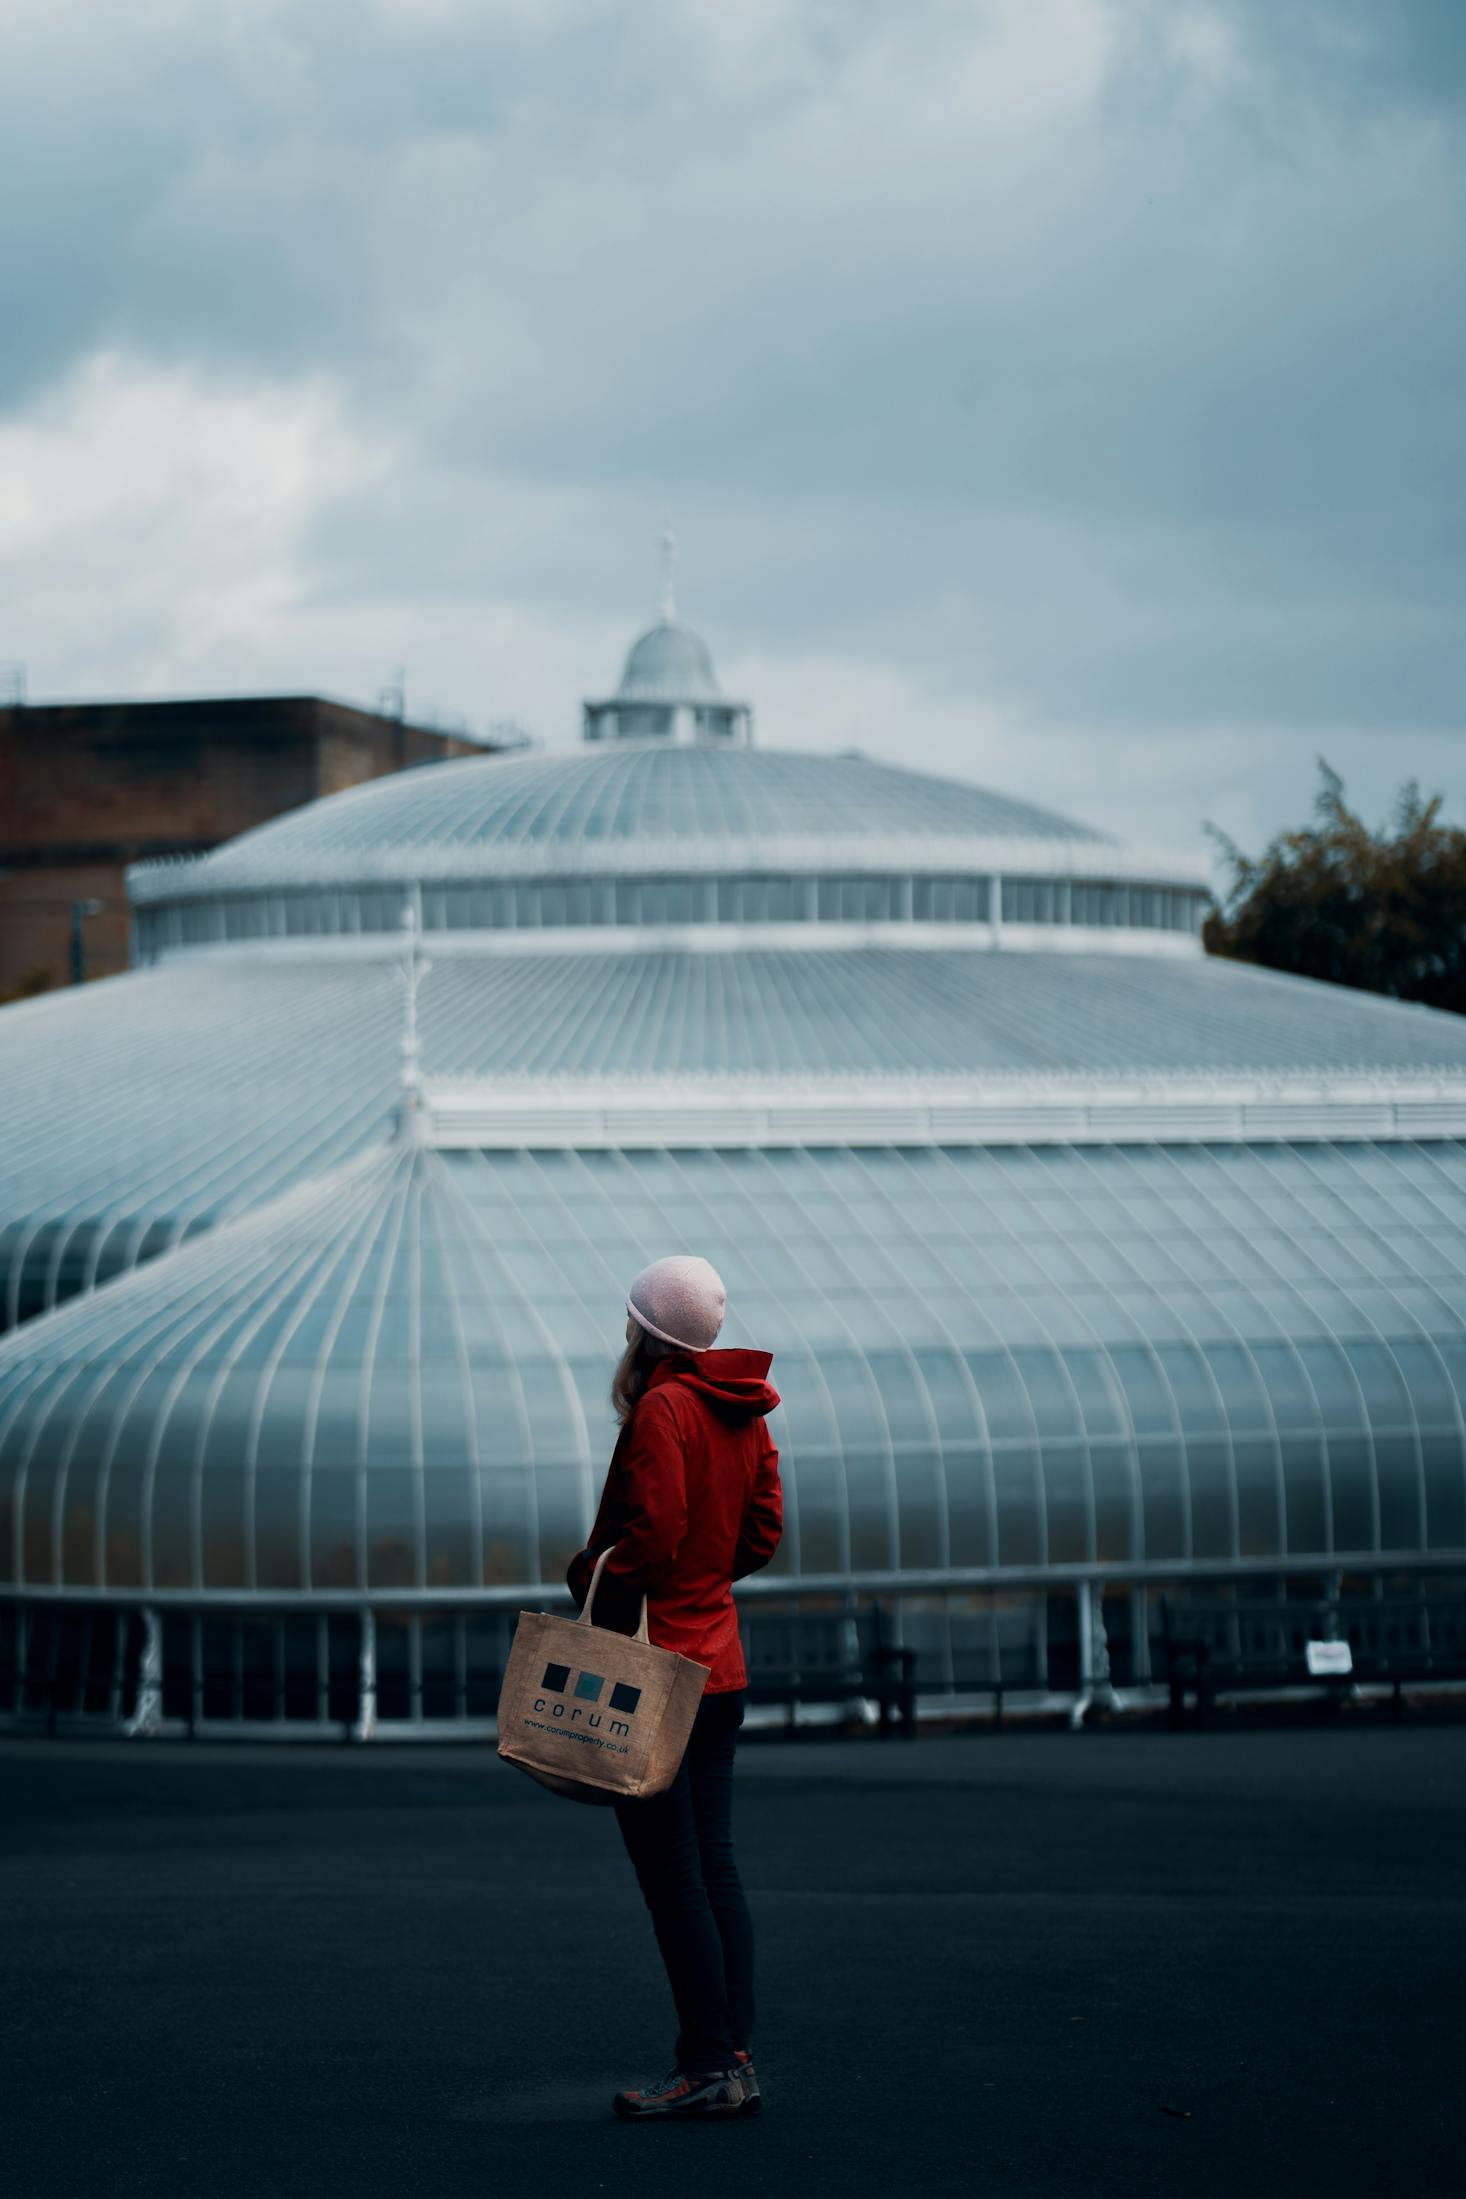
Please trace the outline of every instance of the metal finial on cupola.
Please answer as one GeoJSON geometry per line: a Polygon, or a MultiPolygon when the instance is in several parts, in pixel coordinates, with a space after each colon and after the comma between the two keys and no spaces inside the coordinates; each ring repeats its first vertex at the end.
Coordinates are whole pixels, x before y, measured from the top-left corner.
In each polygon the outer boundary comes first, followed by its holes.
{"type": "Polygon", "coordinates": [[[403,1020],[400,1048],[402,1058],[396,1128],[401,1136],[420,1142],[426,1137],[426,1118],[423,1098],[417,1016],[417,994],[422,978],[433,965],[422,951],[421,887],[413,882],[405,895],[402,918],[403,954],[395,969],[404,986],[403,1020]]]}

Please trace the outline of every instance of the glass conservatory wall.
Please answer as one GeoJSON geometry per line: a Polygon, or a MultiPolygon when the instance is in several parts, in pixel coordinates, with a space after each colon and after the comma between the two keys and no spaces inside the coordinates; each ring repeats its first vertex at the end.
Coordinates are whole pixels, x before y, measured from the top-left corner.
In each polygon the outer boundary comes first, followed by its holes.
{"type": "Polygon", "coordinates": [[[169,1302],[168,1259],[149,1270],[159,1298],[121,1284],[85,1302],[85,1341],[67,1358],[68,1315],[41,1322],[0,1374],[0,1579],[38,1588],[270,1595],[555,1588],[588,1523],[615,1431],[606,1395],[626,1277],[670,1243],[713,1246],[732,1309],[724,1340],[772,1349],[787,1522],[778,1578],[960,1586],[964,1576],[1063,1569],[1214,1568],[1350,1554],[1409,1556],[1466,1549],[1466,1158],[1459,1144],[1437,1145],[420,1153],[401,1162],[389,1196],[339,1217],[323,1245],[315,1218],[214,1274],[215,1236],[176,1254],[210,1276],[169,1302]],[[148,1309],[133,1332],[108,1330],[133,1302],[148,1309]]]}
{"type": "MultiPolygon", "coordinates": [[[[553,879],[425,884],[421,890],[424,929],[536,930],[541,928],[822,922],[984,924],[992,920],[996,882],[988,876],[866,873],[807,875],[785,873],[553,879]]],[[[170,947],[257,938],[330,936],[400,931],[404,887],[263,892],[137,909],[135,920],[139,958],[145,961],[170,947]]],[[[1204,914],[1206,896],[1182,887],[1006,876],[997,882],[1002,919],[1010,923],[1197,932],[1204,914]]]]}

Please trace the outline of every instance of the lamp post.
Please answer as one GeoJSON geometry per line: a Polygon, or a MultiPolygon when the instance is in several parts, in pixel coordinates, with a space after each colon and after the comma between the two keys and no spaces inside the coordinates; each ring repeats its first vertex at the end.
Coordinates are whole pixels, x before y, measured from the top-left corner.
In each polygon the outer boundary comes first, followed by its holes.
{"type": "Polygon", "coordinates": [[[85,951],[83,926],[85,918],[101,912],[104,903],[94,898],[73,899],[71,906],[71,930],[70,943],[71,983],[79,985],[85,981],[85,951]]]}

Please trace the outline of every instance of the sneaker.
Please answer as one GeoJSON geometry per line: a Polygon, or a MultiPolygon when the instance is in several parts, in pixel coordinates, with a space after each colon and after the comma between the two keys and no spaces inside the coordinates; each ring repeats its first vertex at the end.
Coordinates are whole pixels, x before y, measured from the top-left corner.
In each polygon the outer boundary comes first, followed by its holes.
{"type": "Polygon", "coordinates": [[[615,2114],[637,2119],[729,2115],[740,2113],[745,2103],[745,2076],[737,2067],[691,2075],[676,2068],[658,2083],[635,2089],[628,2088],[614,2095],[612,2104],[615,2114]]]}
{"type": "Polygon", "coordinates": [[[751,2053],[746,2049],[738,2047],[735,2051],[735,2067],[743,2085],[743,2097],[740,2111],[744,2113],[758,2112],[762,2104],[762,2098],[751,2053]]]}

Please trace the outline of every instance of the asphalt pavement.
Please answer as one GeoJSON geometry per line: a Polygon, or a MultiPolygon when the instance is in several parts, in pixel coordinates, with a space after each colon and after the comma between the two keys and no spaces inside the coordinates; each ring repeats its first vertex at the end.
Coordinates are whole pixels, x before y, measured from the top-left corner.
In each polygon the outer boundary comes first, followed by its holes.
{"type": "Polygon", "coordinates": [[[648,1921],[612,1818],[546,1794],[483,1747],[373,1748],[0,1741],[0,2185],[7,2199],[104,2199],[141,2192],[213,2199],[606,2193],[690,2199],[872,2193],[1102,2199],[1460,2193],[1466,2186],[1466,1724],[1195,1732],[1121,1730],[748,1742],[740,1753],[735,1831],[758,1934],[763,2116],[707,2126],[624,2126],[608,2113],[612,2090],[667,2069],[674,2024],[648,1921]]]}

